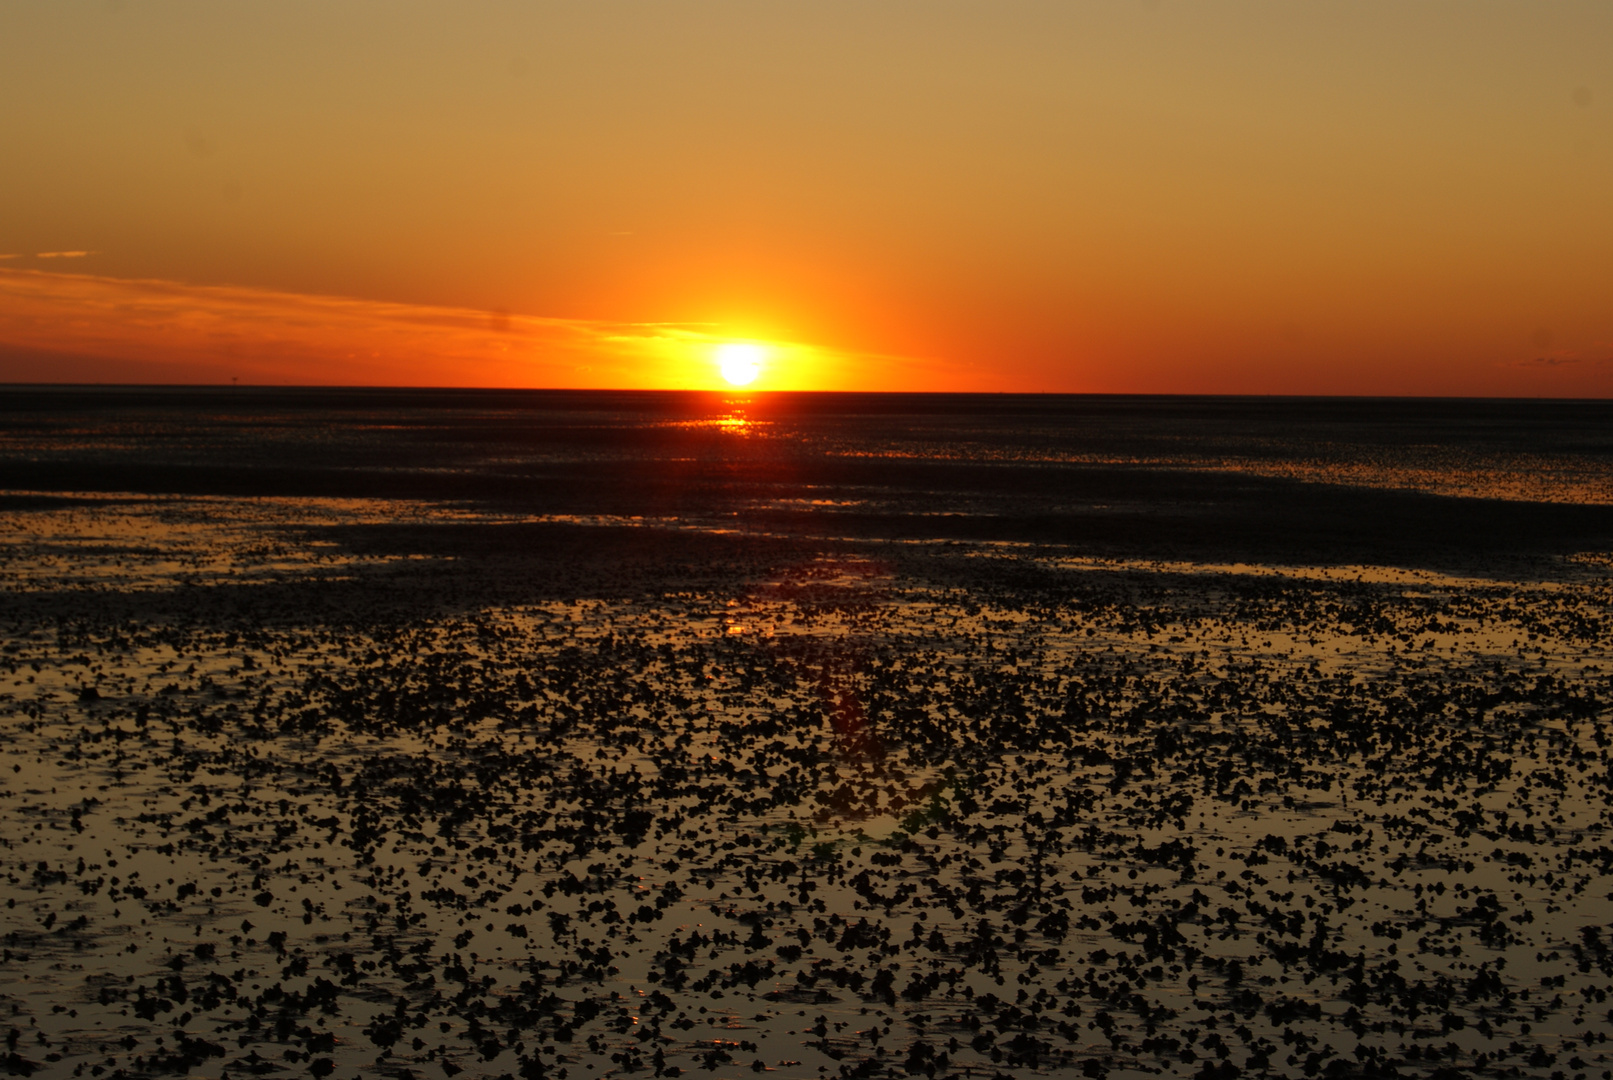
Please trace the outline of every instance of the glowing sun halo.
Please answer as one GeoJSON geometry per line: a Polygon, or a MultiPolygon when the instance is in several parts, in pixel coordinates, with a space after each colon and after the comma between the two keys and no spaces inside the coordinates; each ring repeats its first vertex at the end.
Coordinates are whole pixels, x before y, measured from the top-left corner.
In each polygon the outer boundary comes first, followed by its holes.
{"type": "Polygon", "coordinates": [[[763,346],[749,343],[728,343],[718,347],[716,351],[717,364],[724,379],[733,386],[746,386],[753,382],[760,374],[767,351],[763,346]]]}

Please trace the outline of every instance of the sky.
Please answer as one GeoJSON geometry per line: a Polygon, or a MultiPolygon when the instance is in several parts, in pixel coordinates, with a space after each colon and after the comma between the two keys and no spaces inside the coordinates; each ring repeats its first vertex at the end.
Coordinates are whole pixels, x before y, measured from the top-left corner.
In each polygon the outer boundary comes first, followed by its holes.
{"type": "Polygon", "coordinates": [[[1613,5],[1596,2],[1148,2],[645,0],[550,2],[8,0],[0,23],[0,381],[690,388],[720,385],[723,345],[756,345],[758,389],[1613,397],[1613,5]]]}

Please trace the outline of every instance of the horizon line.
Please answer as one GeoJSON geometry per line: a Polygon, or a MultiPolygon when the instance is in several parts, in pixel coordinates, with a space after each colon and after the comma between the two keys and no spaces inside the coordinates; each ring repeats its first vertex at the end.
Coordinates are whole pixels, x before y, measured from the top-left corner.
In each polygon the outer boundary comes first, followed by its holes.
{"type": "Polygon", "coordinates": [[[834,390],[778,389],[739,390],[735,388],[511,387],[507,386],[354,384],[39,382],[0,382],[0,390],[62,390],[271,391],[338,392],[554,394],[577,395],[589,394],[685,396],[720,396],[732,399],[774,397],[921,397],[1228,399],[1374,401],[1463,401],[1613,404],[1613,397],[1488,395],[1484,394],[1314,394],[1231,392],[1226,393],[1134,391],[1024,391],[834,390]]]}

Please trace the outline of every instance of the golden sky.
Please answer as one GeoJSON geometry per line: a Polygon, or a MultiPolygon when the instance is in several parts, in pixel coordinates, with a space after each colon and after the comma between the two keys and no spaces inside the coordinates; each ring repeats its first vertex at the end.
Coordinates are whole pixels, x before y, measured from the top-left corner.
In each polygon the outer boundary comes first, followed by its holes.
{"type": "Polygon", "coordinates": [[[0,6],[0,380],[547,386],[709,386],[718,379],[715,346],[738,339],[769,346],[758,388],[1613,396],[1613,6],[1604,2],[1044,2],[660,0],[440,3],[376,0],[223,4],[185,0],[18,0],[0,6]]]}

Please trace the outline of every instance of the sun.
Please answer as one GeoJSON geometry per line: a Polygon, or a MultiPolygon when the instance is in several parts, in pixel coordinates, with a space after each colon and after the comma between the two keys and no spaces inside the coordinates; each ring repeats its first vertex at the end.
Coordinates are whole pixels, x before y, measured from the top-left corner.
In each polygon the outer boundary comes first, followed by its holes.
{"type": "Polygon", "coordinates": [[[768,351],[765,347],[754,343],[733,342],[721,345],[715,351],[716,362],[724,379],[733,386],[745,386],[751,384],[760,374],[768,351]]]}

